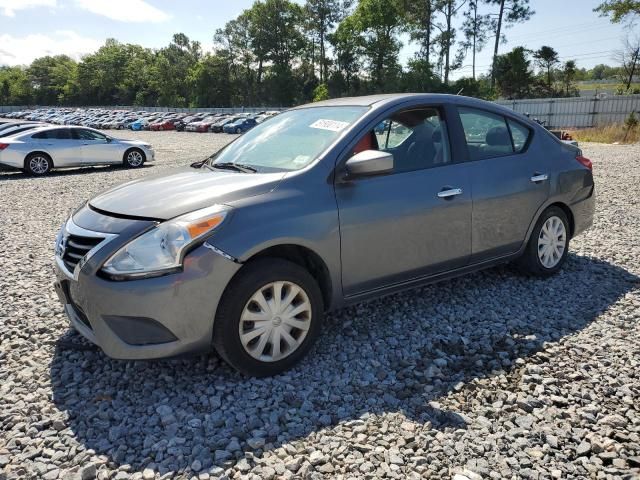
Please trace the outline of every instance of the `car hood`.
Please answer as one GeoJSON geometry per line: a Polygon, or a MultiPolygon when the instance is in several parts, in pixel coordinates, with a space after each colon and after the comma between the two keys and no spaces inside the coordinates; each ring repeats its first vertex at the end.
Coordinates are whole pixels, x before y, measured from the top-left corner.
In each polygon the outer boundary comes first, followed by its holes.
{"type": "Polygon", "coordinates": [[[222,204],[266,193],[274,189],[286,173],[241,173],[221,171],[212,171],[206,168],[197,169],[185,167],[166,174],[155,175],[136,180],[120,185],[101,194],[88,202],[92,207],[113,214],[164,220],[216,204],[222,204]]]}
{"type": "Polygon", "coordinates": [[[120,144],[128,145],[141,146],[145,146],[147,147],[151,145],[147,142],[139,140],[125,139],[118,139],[114,138],[114,141],[120,144]]]}

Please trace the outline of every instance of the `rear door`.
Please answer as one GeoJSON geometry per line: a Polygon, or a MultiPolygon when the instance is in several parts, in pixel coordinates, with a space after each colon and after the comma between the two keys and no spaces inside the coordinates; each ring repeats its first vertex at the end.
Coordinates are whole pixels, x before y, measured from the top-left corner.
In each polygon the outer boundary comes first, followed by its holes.
{"type": "Polygon", "coordinates": [[[473,197],[472,246],[472,264],[517,252],[525,239],[527,230],[536,213],[549,196],[549,182],[544,160],[531,154],[528,147],[532,139],[532,130],[522,123],[490,111],[473,108],[459,107],[458,111],[465,135],[470,161],[473,197]]]}
{"type": "Polygon", "coordinates": [[[82,165],[82,153],[76,141],[72,139],[70,129],[68,128],[57,128],[59,129],[47,130],[38,132],[31,137],[43,150],[51,155],[55,167],[77,166],[82,165]]]}
{"type": "Polygon", "coordinates": [[[434,106],[399,110],[375,125],[361,138],[347,157],[362,150],[378,149],[394,153],[394,170],[387,174],[336,181],[335,190],[339,210],[343,291],[347,297],[467,265],[471,251],[471,193],[468,163],[461,162],[456,149],[452,151],[442,106],[434,106]]]}

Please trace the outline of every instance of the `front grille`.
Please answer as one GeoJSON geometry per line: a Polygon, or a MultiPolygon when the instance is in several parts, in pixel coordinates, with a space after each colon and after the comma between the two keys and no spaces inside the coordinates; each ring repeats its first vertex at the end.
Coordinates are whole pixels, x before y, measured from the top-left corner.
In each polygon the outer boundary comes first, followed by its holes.
{"type": "Polygon", "coordinates": [[[101,237],[87,237],[71,234],[66,237],[63,251],[62,260],[69,272],[73,272],[79,261],[94,247],[105,239],[101,237]]]}

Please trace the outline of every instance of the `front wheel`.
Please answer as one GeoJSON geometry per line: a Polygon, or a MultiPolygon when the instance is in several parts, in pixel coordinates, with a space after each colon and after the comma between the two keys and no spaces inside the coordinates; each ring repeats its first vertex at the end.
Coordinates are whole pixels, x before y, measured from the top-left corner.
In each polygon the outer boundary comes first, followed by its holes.
{"type": "Polygon", "coordinates": [[[144,163],[146,159],[144,152],[142,150],[135,148],[126,151],[125,153],[123,162],[126,167],[131,168],[137,168],[141,167],[144,163]]]}
{"type": "Polygon", "coordinates": [[[566,260],[568,253],[570,239],[569,235],[570,229],[567,216],[563,210],[557,207],[551,207],[543,212],[534,228],[524,253],[518,261],[518,266],[526,273],[537,276],[547,277],[559,272],[566,260]]]}
{"type": "Polygon", "coordinates": [[[246,265],[227,287],[217,310],[214,326],[213,345],[221,357],[234,368],[245,375],[260,377],[275,375],[292,367],[307,353],[319,334],[323,315],[323,304],[322,295],[317,283],[307,270],[292,262],[280,259],[260,259],[246,265]]]}
{"type": "Polygon", "coordinates": [[[241,134],[242,132],[241,128],[237,127],[239,128],[236,128],[236,134],[241,134]]]}

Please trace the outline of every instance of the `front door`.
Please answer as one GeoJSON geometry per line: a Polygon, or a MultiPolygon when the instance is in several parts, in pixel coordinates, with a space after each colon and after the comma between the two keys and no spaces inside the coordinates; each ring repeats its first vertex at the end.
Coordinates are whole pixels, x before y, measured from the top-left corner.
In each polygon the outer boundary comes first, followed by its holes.
{"type": "Polygon", "coordinates": [[[379,149],[394,153],[394,171],[374,177],[353,178],[347,181],[337,180],[335,188],[340,220],[342,279],[345,296],[350,296],[424,276],[461,267],[467,264],[471,251],[471,209],[472,203],[468,163],[457,163],[452,159],[446,125],[438,108],[422,108],[399,111],[367,133],[359,144],[364,149],[379,149]]]}
{"type": "Polygon", "coordinates": [[[102,133],[87,129],[79,128],[73,128],[73,135],[77,142],[81,150],[84,165],[90,165],[110,163],[119,163],[123,161],[121,149],[117,144],[113,144],[108,141],[108,137],[102,133]]]}

